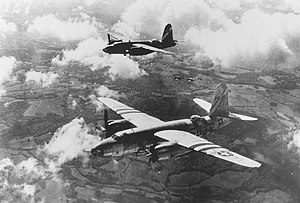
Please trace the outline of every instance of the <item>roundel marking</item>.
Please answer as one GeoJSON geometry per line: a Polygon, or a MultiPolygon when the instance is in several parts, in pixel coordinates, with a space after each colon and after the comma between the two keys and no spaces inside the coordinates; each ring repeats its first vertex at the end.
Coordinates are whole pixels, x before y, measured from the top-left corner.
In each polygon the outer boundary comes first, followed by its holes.
{"type": "Polygon", "coordinates": [[[231,152],[227,151],[218,151],[217,154],[224,157],[234,156],[231,152]]]}

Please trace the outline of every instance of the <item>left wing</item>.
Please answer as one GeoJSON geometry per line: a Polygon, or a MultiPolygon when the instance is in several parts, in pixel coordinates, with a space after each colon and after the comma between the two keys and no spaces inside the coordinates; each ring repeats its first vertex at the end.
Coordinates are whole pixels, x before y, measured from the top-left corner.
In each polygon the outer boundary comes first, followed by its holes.
{"type": "Polygon", "coordinates": [[[177,144],[182,146],[193,150],[202,152],[215,157],[243,166],[252,168],[261,166],[261,164],[253,160],[238,154],[222,147],[211,142],[207,140],[196,136],[190,133],[184,131],[174,130],[165,130],[155,133],[156,134],[154,135],[170,142],[176,142],[177,144]]]}
{"type": "Polygon", "coordinates": [[[140,111],[121,103],[115,100],[109,98],[99,97],[98,99],[104,104],[108,107],[114,111],[129,122],[133,124],[137,127],[155,127],[160,125],[164,122],[156,118],[141,112],[140,111]]]}
{"type": "Polygon", "coordinates": [[[167,54],[172,55],[176,55],[175,53],[163,50],[163,49],[156,48],[148,45],[137,43],[133,44],[134,47],[139,47],[150,50],[156,52],[167,54]]]}

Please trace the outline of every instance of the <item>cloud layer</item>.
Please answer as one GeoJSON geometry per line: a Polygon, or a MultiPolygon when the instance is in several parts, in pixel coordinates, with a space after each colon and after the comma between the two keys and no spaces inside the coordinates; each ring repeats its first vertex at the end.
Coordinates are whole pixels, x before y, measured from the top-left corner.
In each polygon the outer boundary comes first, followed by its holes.
{"type": "Polygon", "coordinates": [[[5,37],[6,34],[12,33],[17,31],[17,27],[14,23],[8,22],[0,16],[0,36],[5,37]]]}
{"type": "Polygon", "coordinates": [[[189,29],[185,35],[185,39],[193,43],[198,45],[203,49],[204,53],[212,59],[220,59],[224,65],[228,67],[233,66],[246,66],[255,68],[266,67],[291,66],[295,66],[299,64],[299,55],[300,47],[298,42],[300,35],[300,16],[293,14],[286,14],[280,13],[268,14],[256,9],[244,13],[240,20],[240,23],[232,23],[228,24],[221,29],[215,31],[208,28],[201,29],[197,26],[189,29]]]}
{"type": "Polygon", "coordinates": [[[154,1],[138,0],[125,9],[121,16],[121,19],[113,26],[113,30],[131,38],[142,38],[149,36],[160,38],[163,28],[166,23],[172,23],[175,38],[180,39],[184,39],[192,44],[199,47],[199,52],[208,56],[213,60],[221,61],[222,65],[227,67],[240,66],[255,68],[293,67],[300,64],[299,56],[300,44],[298,42],[300,38],[300,17],[299,13],[300,4],[294,1],[285,0],[273,1],[263,0],[265,1],[235,0],[231,1],[201,0],[189,0],[185,1],[175,0],[154,1]]]}
{"type": "Polygon", "coordinates": [[[94,22],[92,25],[88,20],[82,21],[76,21],[73,19],[69,19],[69,21],[64,21],[57,19],[55,15],[51,14],[48,15],[45,15],[37,18],[33,20],[33,23],[29,26],[27,31],[33,33],[37,33],[44,36],[55,37],[59,38],[64,41],[73,40],[80,40],[85,39],[92,36],[96,36],[98,35],[97,28],[94,22]]]}
{"type": "Polygon", "coordinates": [[[18,62],[15,58],[15,57],[10,56],[8,57],[4,56],[0,58],[0,65],[1,69],[0,80],[0,95],[6,92],[5,91],[3,88],[2,84],[7,80],[8,80],[11,74],[13,69],[17,66],[18,62]]]}
{"type": "Polygon", "coordinates": [[[9,158],[7,158],[0,160],[0,175],[1,173],[0,182],[1,185],[0,190],[0,195],[5,194],[9,194],[16,197],[22,196],[23,200],[27,202],[34,202],[35,194],[37,190],[36,183],[42,180],[44,181],[48,180],[61,181],[57,176],[57,173],[61,170],[62,164],[72,160],[80,156],[86,156],[85,150],[89,150],[97,144],[99,143],[100,139],[99,137],[88,134],[88,128],[82,118],[76,118],[56,131],[49,143],[42,146],[37,150],[39,156],[39,160],[31,157],[17,164],[9,158]]]}
{"type": "Polygon", "coordinates": [[[59,75],[51,72],[45,73],[37,72],[33,70],[29,70],[31,71],[26,72],[26,82],[34,81],[35,82],[40,84],[44,87],[46,87],[50,85],[54,82],[59,75]]]}
{"type": "Polygon", "coordinates": [[[63,50],[63,56],[61,60],[57,57],[52,60],[53,64],[63,65],[67,65],[68,63],[73,61],[77,61],[85,65],[90,66],[92,70],[100,69],[109,66],[110,68],[108,71],[109,76],[114,80],[117,78],[132,79],[139,77],[142,75],[147,74],[143,70],[139,69],[139,65],[138,62],[132,60],[125,56],[121,55],[110,55],[106,54],[101,50],[106,46],[106,42],[101,38],[89,38],[79,43],[77,48],[73,50],[63,50]]]}
{"type": "Polygon", "coordinates": [[[49,143],[45,145],[42,151],[51,156],[54,160],[55,165],[59,167],[64,163],[73,159],[81,155],[83,155],[86,153],[83,151],[88,151],[99,143],[100,139],[99,137],[88,134],[88,128],[85,124],[83,118],[76,118],[69,123],[65,125],[56,132],[49,143]]]}
{"type": "Polygon", "coordinates": [[[290,148],[296,147],[296,149],[299,155],[300,153],[300,129],[298,129],[293,132],[291,134],[292,139],[288,146],[290,148]]]}
{"type": "Polygon", "coordinates": [[[52,63],[60,65],[67,65],[69,62],[74,61],[78,61],[86,65],[91,65],[93,70],[97,69],[97,68],[103,64],[106,59],[105,57],[104,59],[104,53],[102,52],[102,48],[106,47],[106,42],[101,38],[96,38],[98,39],[92,38],[88,38],[83,41],[79,43],[76,49],[72,50],[63,50],[63,57],[60,61],[57,57],[52,60],[52,63]]]}

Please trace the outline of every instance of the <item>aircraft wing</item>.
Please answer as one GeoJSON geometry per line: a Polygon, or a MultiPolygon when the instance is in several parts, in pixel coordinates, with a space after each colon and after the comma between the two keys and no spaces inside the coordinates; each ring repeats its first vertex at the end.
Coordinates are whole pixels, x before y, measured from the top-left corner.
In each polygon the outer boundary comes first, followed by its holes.
{"type": "Polygon", "coordinates": [[[139,43],[133,44],[134,47],[139,47],[150,50],[156,52],[167,54],[172,55],[176,55],[175,53],[163,50],[163,49],[156,48],[151,46],[139,43]]]}
{"type": "Polygon", "coordinates": [[[121,103],[115,100],[109,98],[99,97],[98,99],[104,104],[129,122],[136,126],[137,127],[155,127],[160,125],[164,122],[156,118],[144,113],[140,112],[140,111],[121,103]]]}
{"type": "Polygon", "coordinates": [[[243,156],[224,148],[209,141],[203,138],[198,137],[190,133],[184,131],[174,130],[165,130],[155,133],[156,134],[154,135],[170,142],[176,142],[177,144],[192,150],[199,151],[218,158],[221,159],[240,165],[253,168],[262,166],[261,165],[261,164],[253,160],[243,156]]]}

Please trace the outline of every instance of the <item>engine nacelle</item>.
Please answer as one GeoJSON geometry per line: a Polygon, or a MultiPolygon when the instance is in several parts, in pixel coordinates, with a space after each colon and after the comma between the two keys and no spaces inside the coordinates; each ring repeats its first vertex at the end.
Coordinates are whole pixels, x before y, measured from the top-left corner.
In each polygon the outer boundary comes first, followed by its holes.
{"type": "Polygon", "coordinates": [[[196,134],[197,136],[201,136],[207,134],[209,129],[210,121],[211,121],[209,117],[207,118],[196,115],[192,115],[190,119],[194,125],[196,130],[196,134]]]}
{"type": "Polygon", "coordinates": [[[193,115],[190,119],[194,125],[194,126],[196,130],[196,135],[199,136],[207,134],[207,133],[218,129],[221,128],[230,123],[230,119],[224,118],[220,118],[218,117],[214,119],[212,119],[208,116],[202,117],[197,115],[193,115]]]}
{"type": "Polygon", "coordinates": [[[108,120],[107,122],[108,126],[111,126],[116,125],[130,123],[125,119],[120,119],[116,120],[108,120]]]}
{"type": "Polygon", "coordinates": [[[179,145],[178,145],[174,142],[164,142],[155,146],[154,145],[149,148],[148,151],[149,153],[150,151],[149,157],[150,155],[149,161],[154,163],[154,162],[171,159],[172,158],[177,156],[181,149],[179,145]]]}
{"type": "Polygon", "coordinates": [[[167,142],[163,142],[155,146],[155,150],[156,150],[166,147],[170,147],[177,144],[177,142],[173,141],[169,141],[167,142]]]}
{"type": "Polygon", "coordinates": [[[106,130],[108,134],[108,136],[109,136],[119,131],[121,131],[127,129],[135,127],[129,122],[125,119],[120,119],[118,120],[109,120],[107,121],[106,130]]]}
{"type": "Polygon", "coordinates": [[[156,39],[152,39],[151,41],[152,45],[159,45],[161,42],[160,41],[156,39]]]}

